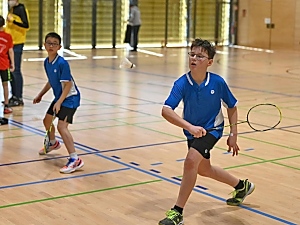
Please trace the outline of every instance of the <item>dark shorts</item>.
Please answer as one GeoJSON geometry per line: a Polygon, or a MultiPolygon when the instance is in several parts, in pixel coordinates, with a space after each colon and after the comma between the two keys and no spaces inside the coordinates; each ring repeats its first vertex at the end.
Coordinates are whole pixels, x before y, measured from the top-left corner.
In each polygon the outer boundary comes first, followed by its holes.
{"type": "Polygon", "coordinates": [[[209,133],[206,134],[206,135],[200,138],[191,139],[187,140],[188,148],[189,150],[191,147],[195,149],[206,159],[210,159],[210,151],[218,141],[219,139],[216,138],[216,137],[209,133]]]}
{"type": "Polygon", "coordinates": [[[2,82],[7,82],[12,80],[10,70],[8,69],[6,70],[0,70],[0,74],[2,82]]]}
{"type": "MultiPolygon", "coordinates": [[[[64,121],[66,120],[68,123],[72,124],[73,122],[73,117],[77,109],[78,108],[70,108],[62,106],[61,105],[60,111],[56,114],[56,117],[60,118],[58,119],[64,121]]],[[[47,111],[47,114],[53,115],[54,114],[53,107],[55,103],[56,102],[52,102],[50,106],[47,111]]]]}

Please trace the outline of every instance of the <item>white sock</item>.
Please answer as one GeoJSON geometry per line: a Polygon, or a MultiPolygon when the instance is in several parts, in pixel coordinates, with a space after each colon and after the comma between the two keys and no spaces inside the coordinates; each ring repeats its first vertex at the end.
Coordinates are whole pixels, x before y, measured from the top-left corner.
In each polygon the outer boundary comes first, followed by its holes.
{"type": "Polygon", "coordinates": [[[50,144],[53,145],[56,143],[56,139],[52,140],[50,140],[50,144]]]}
{"type": "Polygon", "coordinates": [[[78,158],[78,156],[76,152],[72,153],[69,155],[71,159],[72,158],[77,160],[78,158]]]}

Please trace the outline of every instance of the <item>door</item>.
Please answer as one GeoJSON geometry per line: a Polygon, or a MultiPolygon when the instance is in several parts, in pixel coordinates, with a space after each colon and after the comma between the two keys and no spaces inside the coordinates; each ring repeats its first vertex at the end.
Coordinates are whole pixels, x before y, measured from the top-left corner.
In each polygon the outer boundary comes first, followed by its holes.
{"type": "Polygon", "coordinates": [[[240,0],[238,8],[238,30],[237,35],[238,45],[267,49],[290,48],[294,48],[295,30],[296,2],[296,0],[240,0]]]}

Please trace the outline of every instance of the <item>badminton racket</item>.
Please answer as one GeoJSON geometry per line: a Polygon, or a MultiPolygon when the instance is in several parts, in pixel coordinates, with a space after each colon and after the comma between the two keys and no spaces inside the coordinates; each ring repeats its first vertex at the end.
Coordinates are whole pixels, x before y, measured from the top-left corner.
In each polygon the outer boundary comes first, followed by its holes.
{"type": "Polygon", "coordinates": [[[273,129],[280,124],[280,123],[282,119],[282,115],[281,111],[278,106],[269,103],[266,103],[262,104],[258,104],[250,108],[248,112],[247,113],[246,119],[245,121],[241,121],[236,123],[224,126],[219,126],[212,128],[206,130],[209,132],[215,130],[219,130],[224,128],[225,127],[229,127],[240,124],[245,123],[247,123],[251,129],[252,128],[255,131],[267,131],[273,129]]]}
{"type": "Polygon", "coordinates": [[[44,153],[45,155],[48,151],[50,146],[50,135],[53,125],[53,123],[56,117],[56,115],[54,112],[51,123],[49,128],[46,132],[44,140],[44,153]]]}

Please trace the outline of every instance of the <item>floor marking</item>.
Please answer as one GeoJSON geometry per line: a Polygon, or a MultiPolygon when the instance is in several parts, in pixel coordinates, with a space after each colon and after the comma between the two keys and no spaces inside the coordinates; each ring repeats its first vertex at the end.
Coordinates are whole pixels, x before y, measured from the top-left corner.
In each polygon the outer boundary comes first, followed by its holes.
{"type": "Polygon", "coordinates": [[[92,59],[114,59],[118,58],[118,56],[93,56],[92,59]]]}
{"type": "Polygon", "coordinates": [[[163,57],[165,55],[158,53],[156,53],[151,51],[139,49],[137,51],[142,53],[155,56],[159,57],[163,57]]]}

